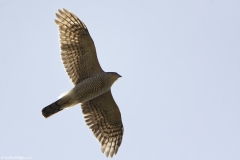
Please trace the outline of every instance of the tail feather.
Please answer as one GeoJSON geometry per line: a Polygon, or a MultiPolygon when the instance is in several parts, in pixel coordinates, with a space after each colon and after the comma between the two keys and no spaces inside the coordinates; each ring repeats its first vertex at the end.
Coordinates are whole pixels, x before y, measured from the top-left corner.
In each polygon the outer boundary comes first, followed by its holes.
{"type": "Polygon", "coordinates": [[[60,111],[64,109],[61,107],[62,106],[58,104],[59,100],[55,102],[42,109],[42,115],[46,118],[47,118],[60,111]]]}

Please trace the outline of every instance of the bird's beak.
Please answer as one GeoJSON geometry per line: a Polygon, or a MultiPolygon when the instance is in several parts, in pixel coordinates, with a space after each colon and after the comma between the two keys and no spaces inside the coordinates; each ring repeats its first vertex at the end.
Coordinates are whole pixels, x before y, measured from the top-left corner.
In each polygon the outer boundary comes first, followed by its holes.
{"type": "Polygon", "coordinates": [[[123,76],[119,75],[119,78],[123,76]]]}

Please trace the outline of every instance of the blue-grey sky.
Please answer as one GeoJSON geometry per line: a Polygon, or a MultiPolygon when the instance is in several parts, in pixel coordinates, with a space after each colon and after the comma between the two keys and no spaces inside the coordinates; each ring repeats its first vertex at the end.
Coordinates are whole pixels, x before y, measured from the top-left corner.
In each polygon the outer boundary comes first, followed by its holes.
{"type": "Polygon", "coordinates": [[[69,90],[73,87],[61,63],[58,39],[58,29],[54,23],[55,13],[58,8],[65,8],[75,14],[86,24],[95,43],[100,64],[105,71],[114,71],[123,76],[112,87],[113,96],[121,111],[124,128],[123,143],[114,159],[163,160],[240,160],[240,154],[240,48],[240,0],[205,0],[193,1],[189,0],[181,1],[177,0],[163,1],[158,0],[147,1],[137,0],[129,1],[123,0],[119,1],[109,0],[96,1],[92,0],[55,0],[51,1],[13,0],[0,0],[0,12],[1,16],[0,33],[0,54],[1,58],[0,69],[1,76],[0,81],[1,96],[0,115],[0,156],[15,156],[30,157],[35,160],[69,160],[103,160],[107,158],[100,151],[100,146],[86,125],[79,105],[61,112],[47,119],[42,118],[41,109],[55,101],[60,94],[69,90]]]}

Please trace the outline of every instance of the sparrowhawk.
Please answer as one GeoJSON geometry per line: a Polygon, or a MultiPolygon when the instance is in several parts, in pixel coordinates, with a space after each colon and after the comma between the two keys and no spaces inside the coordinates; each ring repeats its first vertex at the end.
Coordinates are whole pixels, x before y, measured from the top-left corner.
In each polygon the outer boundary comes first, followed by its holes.
{"type": "Polygon", "coordinates": [[[121,114],[118,107],[113,98],[110,89],[113,83],[121,76],[114,72],[104,72],[101,67],[98,61],[94,44],[86,26],[77,16],[65,9],[57,11],[60,12],[55,14],[58,19],[54,21],[58,25],[59,31],[59,37],[61,52],[61,56],[62,62],[69,77],[74,85],[74,88],[63,95],[60,99],[53,103],[42,109],[42,115],[46,118],[64,109],[75,105],[81,103],[82,112],[84,115],[85,121],[93,133],[100,143],[102,152],[111,157],[115,154],[117,154],[118,149],[121,145],[123,133],[123,125],[121,119],[121,114]]]}

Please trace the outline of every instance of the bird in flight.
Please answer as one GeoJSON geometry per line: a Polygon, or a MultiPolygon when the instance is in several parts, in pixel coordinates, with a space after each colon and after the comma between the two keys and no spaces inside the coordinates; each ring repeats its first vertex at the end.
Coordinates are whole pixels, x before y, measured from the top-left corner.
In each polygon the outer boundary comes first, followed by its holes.
{"type": "Polygon", "coordinates": [[[82,113],[84,114],[84,118],[86,123],[92,131],[94,135],[98,140],[101,146],[101,150],[108,158],[109,154],[111,158],[116,153],[122,142],[123,131],[124,131],[121,119],[121,114],[118,107],[113,98],[111,91],[111,87],[116,80],[121,76],[115,72],[104,72],[99,63],[97,58],[95,46],[86,26],[77,16],[63,8],[56,13],[57,20],[55,22],[59,29],[59,36],[61,55],[62,62],[66,71],[74,86],[71,90],[67,92],[59,99],[53,103],[42,109],[42,115],[47,118],[60,111],[78,104],[81,104],[82,113]]]}

